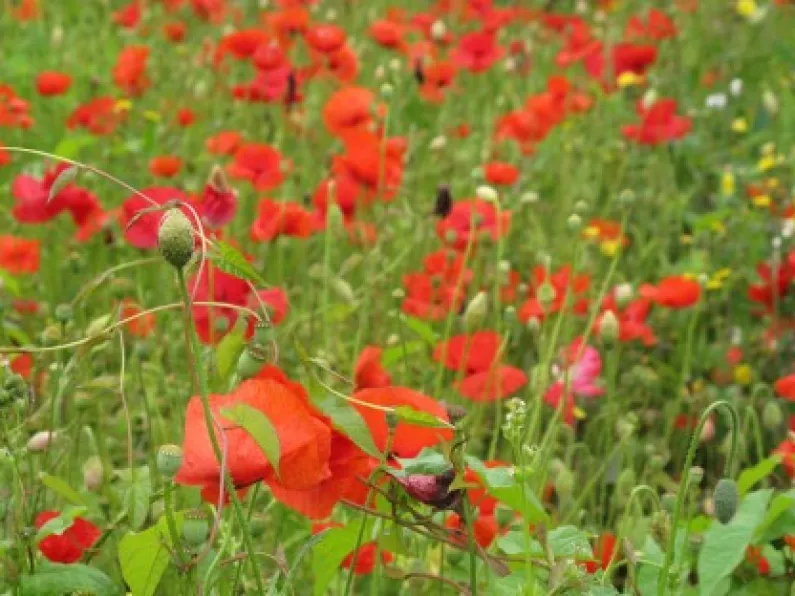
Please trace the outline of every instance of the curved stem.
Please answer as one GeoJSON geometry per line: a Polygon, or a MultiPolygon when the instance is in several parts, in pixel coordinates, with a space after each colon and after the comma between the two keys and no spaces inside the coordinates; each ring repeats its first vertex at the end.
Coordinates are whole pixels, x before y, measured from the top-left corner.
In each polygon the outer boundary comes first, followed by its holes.
{"type": "Polygon", "coordinates": [[[722,400],[713,403],[702,413],[697,427],[692,435],[684,465],[671,525],[671,532],[669,537],[664,560],[658,580],[658,596],[665,596],[667,588],[671,586],[668,576],[673,559],[676,542],[677,526],[686,495],[689,487],[689,471],[692,466],[698,444],[703,428],[713,411],[719,408],[725,409],[728,413],[730,419],[731,433],[731,447],[727,457],[724,469],[724,476],[730,476],[736,451],[738,437],[737,433],[739,426],[738,415],[733,406],[726,401],[722,400]]]}

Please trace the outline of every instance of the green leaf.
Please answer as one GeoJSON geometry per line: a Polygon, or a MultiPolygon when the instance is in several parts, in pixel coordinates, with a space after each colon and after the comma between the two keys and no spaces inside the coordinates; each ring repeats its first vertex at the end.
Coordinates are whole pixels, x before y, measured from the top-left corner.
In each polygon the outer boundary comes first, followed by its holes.
{"type": "Polygon", "coordinates": [[[548,520],[548,514],[528,483],[520,484],[515,478],[510,468],[504,467],[486,468],[484,464],[473,457],[467,457],[467,463],[478,475],[484,483],[489,494],[523,516],[525,521],[533,523],[548,520]]]}
{"type": "Polygon", "coordinates": [[[3,292],[7,292],[17,297],[20,296],[21,292],[19,281],[9,273],[1,268],[0,269],[0,286],[3,292]]]}
{"type": "Polygon", "coordinates": [[[80,171],[79,167],[73,165],[64,169],[57,175],[50,188],[47,200],[47,204],[51,201],[69,184],[74,181],[80,171]]]}
{"type": "Polygon", "coordinates": [[[278,476],[281,451],[279,438],[273,425],[263,412],[245,404],[238,404],[221,410],[222,415],[245,429],[254,439],[266,457],[278,476]]]}
{"type": "Polygon", "coordinates": [[[543,594],[549,591],[545,589],[535,590],[526,590],[526,582],[527,578],[524,572],[519,572],[503,577],[490,577],[490,580],[487,593],[492,596],[514,596],[524,594],[543,594]]]}
{"type": "Polygon", "coordinates": [[[548,537],[548,544],[556,558],[561,557],[584,559],[590,559],[594,555],[586,533],[573,526],[561,526],[549,532],[548,537]]]}
{"type": "MultiPolygon", "coordinates": [[[[361,519],[349,524],[344,527],[329,529],[321,534],[322,538],[316,543],[313,549],[312,572],[315,579],[313,589],[314,596],[320,596],[324,595],[329,584],[344,560],[356,547],[361,529],[361,519]]],[[[369,530],[370,522],[368,521],[363,534],[363,543],[369,541],[369,530]]]]}
{"type": "Polygon", "coordinates": [[[88,502],[62,478],[45,473],[40,473],[40,479],[43,484],[50,489],[72,504],[86,506],[88,502]]]}
{"type": "Polygon", "coordinates": [[[698,557],[698,570],[700,589],[699,593],[703,596],[712,596],[725,593],[720,591],[725,585],[724,581],[744,559],[746,548],[751,542],[755,531],[764,519],[767,506],[772,494],[771,488],[749,493],[742,502],[730,523],[725,525],[714,523],[704,536],[704,541],[698,557]]]}
{"type": "Polygon", "coordinates": [[[413,426],[436,428],[455,428],[446,422],[427,412],[419,411],[405,405],[394,408],[394,412],[397,416],[399,421],[404,422],[413,426]]]}
{"type": "Polygon", "coordinates": [[[97,139],[91,135],[72,135],[61,140],[53,150],[53,154],[68,159],[73,159],[77,157],[83,149],[89,147],[97,142],[97,139]]]}
{"type": "Polygon", "coordinates": [[[260,287],[264,287],[268,285],[262,276],[255,270],[251,264],[242,253],[232,246],[218,239],[215,243],[217,251],[211,252],[208,256],[215,264],[221,270],[237,277],[251,282],[260,287]]]}
{"type": "Polygon", "coordinates": [[[34,541],[38,543],[50,535],[60,535],[73,525],[75,519],[84,516],[88,509],[84,506],[66,506],[57,517],[50,520],[39,528],[35,536],[34,541]]]}
{"type": "Polygon", "coordinates": [[[755,543],[766,543],[791,533],[795,532],[795,510],[792,505],[795,505],[795,489],[792,489],[785,493],[779,494],[772,500],[762,523],[755,533],[755,543]]]}
{"type": "Polygon", "coordinates": [[[497,539],[497,545],[502,551],[508,555],[524,555],[528,554],[537,555],[543,555],[543,549],[541,545],[538,541],[531,537],[528,544],[528,538],[524,531],[514,530],[497,539]]]}
{"type": "Polygon", "coordinates": [[[281,593],[289,593],[288,588],[293,580],[294,575],[297,569],[300,569],[300,564],[304,558],[323,537],[324,533],[319,533],[314,535],[309,536],[306,542],[301,547],[293,559],[291,568],[287,574],[283,588],[281,593]]]}
{"type": "Polygon", "coordinates": [[[425,348],[427,342],[420,340],[415,340],[413,341],[407,342],[396,345],[383,351],[381,361],[383,366],[388,367],[407,358],[409,356],[422,352],[425,348]]]}
{"type": "Polygon", "coordinates": [[[658,579],[665,554],[651,536],[647,536],[645,544],[639,558],[639,568],[637,581],[640,593],[644,596],[653,596],[657,594],[658,579]]]}
{"type": "Polygon", "coordinates": [[[245,328],[238,325],[231,332],[227,333],[219,343],[216,349],[216,362],[218,373],[222,383],[226,383],[236,368],[237,362],[246,344],[245,333],[245,328]]]}
{"type": "Polygon", "coordinates": [[[429,448],[425,448],[415,458],[397,458],[401,468],[400,470],[392,470],[391,473],[396,476],[404,476],[414,474],[439,474],[450,469],[451,465],[449,461],[441,454],[429,448]]]}
{"type": "MultiPolygon", "coordinates": [[[[155,592],[162,577],[170,562],[170,554],[169,549],[173,544],[168,529],[167,520],[164,515],[156,525],[142,532],[137,533],[131,532],[123,537],[118,546],[118,555],[123,577],[130,588],[132,596],[152,596],[155,592]]],[[[175,517],[177,532],[181,532],[184,512],[176,512],[175,517]]]]}
{"type": "Polygon", "coordinates": [[[131,527],[136,530],[140,529],[145,522],[148,515],[152,490],[151,480],[148,466],[144,466],[136,469],[127,482],[123,489],[124,499],[123,497],[124,506],[131,527]]]}
{"type": "Polygon", "coordinates": [[[58,564],[49,562],[37,565],[35,574],[23,576],[21,580],[21,596],[64,596],[79,592],[91,593],[97,596],[115,596],[124,594],[123,588],[115,583],[106,575],[98,569],[81,564],[58,564]]]}
{"type": "Polygon", "coordinates": [[[335,428],[342,432],[360,448],[368,454],[379,459],[381,455],[374,442],[370,431],[360,413],[347,402],[323,390],[323,392],[313,391],[311,397],[312,402],[326,415],[330,417],[335,428]]]}
{"type": "Polygon", "coordinates": [[[774,455],[763,460],[753,467],[743,470],[738,477],[737,484],[738,492],[741,497],[744,495],[759,482],[771,474],[782,459],[779,455],[774,455]]]}
{"type": "Polygon", "coordinates": [[[418,319],[411,317],[404,317],[403,320],[406,326],[429,344],[434,345],[438,342],[438,337],[435,331],[426,323],[418,319]]]}

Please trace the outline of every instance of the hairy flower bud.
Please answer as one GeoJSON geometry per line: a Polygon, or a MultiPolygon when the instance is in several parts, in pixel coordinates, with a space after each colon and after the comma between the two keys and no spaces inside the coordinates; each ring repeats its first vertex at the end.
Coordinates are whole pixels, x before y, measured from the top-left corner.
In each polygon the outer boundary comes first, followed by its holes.
{"type": "Polygon", "coordinates": [[[713,495],[715,515],[718,520],[723,524],[727,524],[733,517],[737,509],[739,499],[737,486],[733,479],[723,478],[717,484],[713,495]]]}
{"type": "Polygon", "coordinates": [[[158,232],[158,243],[160,251],[166,261],[178,269],[182,269],[191,259],[194,249],[194,234],[192,224],[185,215],[178,209],[172,209],[165,213],[161,220],[158,232]]]}

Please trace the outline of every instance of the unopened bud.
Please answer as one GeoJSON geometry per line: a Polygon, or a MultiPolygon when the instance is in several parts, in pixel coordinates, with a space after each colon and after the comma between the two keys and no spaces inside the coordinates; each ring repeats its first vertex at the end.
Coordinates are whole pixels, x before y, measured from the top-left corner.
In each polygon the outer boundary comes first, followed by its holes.
{"type": "Polygon", "coordinates": [[[467,331],[472,331],[478,329],[482,324],[488,313],[488,296],[486,292],[482,291],[476,294],[467,307],[464,313],[463,318],[464,324],[467,331]]]}
{"type": "Polygon", "coordinates": [[[57,431],[39,431],[30,438],[27,444],[27,449],[32,452],[42,452],[48,449],[53,442],[57,439],[58,435],[57,431]]]}
{"type": "Polygon", "coordinates": [[[494,203],[498,201],[499,196],[496,190],[490,186],[486,185],[482,185],[477,187],[476,192],[477,197],[484,201],[494,203]]]}
{"type": "Polygon", "coordinates": [[[83,478],[84,484],[87,490],[94,492],[98,491],[102,485],[104,477],[104,472],[101,459],[97,456],[93,456],[86,460],[83,466],[83,478]]]}
{"type": "Polygon", "coordinates": [[[193,254],[194,246],[194,234],[192,225],[186,216],[179,209],[171,209],[162,217],[158,234],[158,243],[160,251],[166,261],[176,268],[181,269],[189,262],[193,254]]]}
{"type": "Polygon", "coordinates": [[[718,483],[715,489],[713,497],[715,514],[717,519],[723,524],[729,523],[736,512],[739,498],[737,486],[733,479],[726,478],[722,478],[718,483]]]}
{"type": "Polygon", "coordinates": [[[569,216],[567,220],[567,225],[570,230],[575,231],[579,230],[582,226],[582,218],[575,213],[569,216]]]}
{"type": "Polygon", "coordinates": [[[268,353],[266,348],[262,346],[249,343],[240,355],[238,361],[236,370],[238,377],[242,380],[250,379],[255,376],[260,372],[267,361],[268,357],[268,353]]]}
{"type": "Polygon", "coordinates": [[[762,412],[762,422],[765,428],[772,431],[779,429],[783,421],[783,415],[780,405],[775,401],[771,400],[766,402],[762,412]]]}
{"type": "Polygon", "coordinates": [[[619,338],[620,328],[619,320],[613,310],[607,310],[602,316],[599,326],[599,336],[604,342],[609,344],[614,342],[619,338]]]}

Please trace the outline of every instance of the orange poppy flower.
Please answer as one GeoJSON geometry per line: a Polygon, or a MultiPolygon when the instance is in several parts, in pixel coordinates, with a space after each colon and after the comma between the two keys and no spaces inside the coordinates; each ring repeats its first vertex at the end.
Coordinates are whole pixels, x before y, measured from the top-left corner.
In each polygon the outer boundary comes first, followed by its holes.
{"type": "Polygon", "coordinates": [[[24,274],[32,274],[38,272],[40,265],[40,241],[34,239],[30,240],[9,235],[0,235],[0,268],[13,275],[24,274]]]}
{"type": "Polygon", "coordinates": [[[391,385],[391,378],[388,372],[384,370],[381,364],[382,349],[376,346],[367,346],[362,351],[356,363],[354,371],[355,390],[370,388],[386,387],[391,385]]]}
{"type": "Polygon", "coordinates": [[[242,134],[236,131],[222,131],[206,140],[205,145],[208,152],[219,155],[232,155],[241,144],[243,140],[242,134]]]}
{"type": "MultiPolygon", "coordinates": [[[[130,334],[137,337],[148,337],[155,330],[155,316],[150,313],[137,318],[127,323],[125,327],[130,334]]],[[[121,320],[123,320],[142,313],[143,309],[132,298],[126,298],[122,300],[119,316],[121,320]]]]}
{"type": "Polygon", "coordinates": [[[182,167],[182,159],[176,156],[170,155],[164,155],[153,158],[149,163],[149,169],[151,174],[158,177],[170,178],[178,174],[182,167]]]}
{"type": "Polygon", "coordinates": [[[649,299],[659,305],[667,308],[678,309],[688,308],[699,301],[701,294],[701,287],[697,281],[681,276],[670,276],[660,281],[656,286],[649,284],[642,285],[639,292],[641,297],[649,299]]]}
{"type": "MultiPolygon", "coordinates": [[[[379,406],[392,408],[406,406],[418,411],[428,413],[448,423],[449,418],[444,407],[432,398],[421,393],[406,387],[391,386],[387,387],[365,389],[355,392],[353,396],[356,400],[379,406]]],[[[453,430],[448,428],[431,428],[413,425],[401,420],[394,431],[391,453],[400,457],[408,458],[415,457],[423,448],[453,439],[453,430]]],[[[386,449],[389,432],[385,411],[354,403],[353,405],[358,411],[369,428],[376,446],[381,451],[386,449]]]]}
{"type": "Polygon", "coordinates": [[[324,123],[328,131],[339,136],[352,130],[366,130],[372,122],[372,110],[375,94],[368,89],[360,87],[345,87],[335,92],[329,99],[324,106],[322,113],[324,123]]]}
{"type": "Polygon", "coordinates": [[[43,96],[54,96],[63,94],[70,88],[72,79],[68,74],[52,71],[44,71],[39,74],[36,79],[36,87],[39,94],[43,96]]]}
{"type": "MultiPolygon", "coordinates": [[[[227,446],[227,469],[237,489],[245,488],[259,481],[267,479],[287,489],[302,490],[312,488],[331,476],[329,465],[331,445],[331,430],[323,420],[315,415],[304,398],[276,381],[256,379],[245,381],[228,395],[209,395],[210,406],[220,424],[227,446]],[[244,404],[259,411],[268,418],[278,435],[280,446],[279,474],[277,474],[257,443],[246,430],[223,417],[222,410],[238,404],[244,404]]],[[[188,403],[186,414],[182,465],[175,479],[182,484],[201,486],[205,495],[217,494],[220,470],[205,423],[200,397],[193,397],[188,403]]],[[[222,442],[218,429],[214,428],[217,438],[222,442]]]]}

